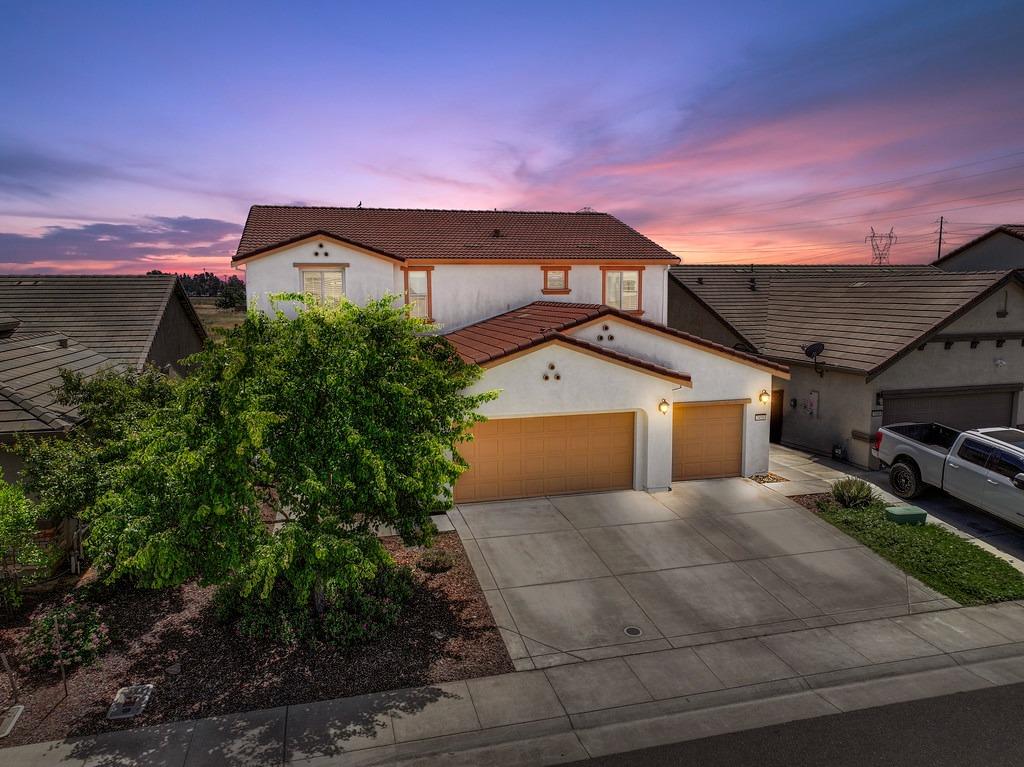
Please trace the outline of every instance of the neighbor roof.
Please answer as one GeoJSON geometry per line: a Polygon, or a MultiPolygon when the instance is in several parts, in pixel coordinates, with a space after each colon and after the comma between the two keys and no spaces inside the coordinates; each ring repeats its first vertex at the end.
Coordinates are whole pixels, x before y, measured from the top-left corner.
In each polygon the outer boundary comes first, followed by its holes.
{"type": "Polygon", "coordinates": [[[992,229],[978,237],[958,247],[934,261],[933,264],[938,265],[985,240],[997,234],[1005,234],[1024,241],[1024,224],[1005,224],[992,229]]]}
{"type": "Polygon", "coordinates": [[[207,336],[202,325],[174,275],[121,276],[95,275],[48,275],[26,276],[0,276],[0,303],[4,313],[20,321],[18,332],[46,330],[65,334],[114,362],[140,369],[144,365],[169,300],[176,293],[201,338],[207,336]]]}
{"type": "Polygon", "coordinates": [[[819,361],[824,364],[874,376],[1011,279],[1016,279],[1013,272],[948,272],[929,266],[755,266],[689,265],[670,268],[671,276],[728,324],[760,354],[780,361],[808,363],[802,348],[817,341],[826,344],[819,361]]]}
{"type": "Polygon", "coordinates": [[[677,257],[610,214],[594,212],[557,212],[311,207],[254,205],[250,210],[234,261],[241,261],[282,246],[317,236],[331,237],[399,261],[411,259],[523,260],[575,261],[580,260],[651,261],[678,263],[677,257]]]}
{"type": "Polygon", "coordinates": [[[656,331],[689,344],[699,346],[748,364],[771,369],[781,374],[787,373],[788,369],[783,365],[700,338],[647,321],[604,305],[539,301],[445,334],[465,361],[477,364],[486,364],[556,339],[567,340],[571,343],[585,346],[615,359],[626,360],[639,367],[644,367],[660,373],[679,373],[641,359],[612,350],[605,346],[590,343],[568,334],[571,329],[607,316],[656,331]]]}
{"type": "Polygon", "coordinates": [[[56,390],[61,384],[60,371],[67,370],[88,377],[103,369],[115,367],[116,363],[74,339],[53,331],[19,332],[0,338],[0,434],[61,431],[70,428],[78,418],[74,409],[57,401],[56,390]]]}

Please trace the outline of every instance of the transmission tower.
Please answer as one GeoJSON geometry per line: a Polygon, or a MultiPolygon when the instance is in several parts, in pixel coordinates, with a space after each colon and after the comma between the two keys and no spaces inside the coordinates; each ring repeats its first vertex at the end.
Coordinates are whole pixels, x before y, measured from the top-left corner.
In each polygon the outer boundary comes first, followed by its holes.
{"type": "Polygon", "coordinates": [[[872,265],[877,266],[886,266],[890,264],[889,254],[892,246],[898,239],[892,227],[888,233],[876,233],[872,226],[871,233],[865,238],[865,242],[870,242],[872,250],[872,265]]]}

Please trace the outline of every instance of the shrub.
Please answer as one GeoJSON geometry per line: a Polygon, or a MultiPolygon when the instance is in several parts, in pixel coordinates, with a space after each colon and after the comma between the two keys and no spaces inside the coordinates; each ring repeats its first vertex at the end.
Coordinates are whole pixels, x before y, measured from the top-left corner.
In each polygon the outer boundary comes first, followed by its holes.
{"type": "Polygon", "coordinates": [[[23,651],[30,665],[37,670],[57,669],[62,658],[66,669],[90,664],[109,643],[108,630],[95,607],[68,598],[63,604],[57,607],[43,609],[32,616],[30,629],[23,643],[23,651]],[[55,626],[57,626],[60,637],[59,649],[56,635],[55,626]]]}
{"type": "Polygon", "coordinates": [[[36,541],[38,514],[36,506],[27,498],[20,487],[5,482],[0,472],[0,607],[13,610],[22,604],[21,588],[31,582],[45,576],[53,560],[53,554],[36,541]]]}
{"type": "Polygon", "coordinates": [[[442,549],[430,549],[420,556],[417,562],[417,566],[423,571],[436,574],[450,570],[455,565],[455,559],[450,553],[442,549]]]}
{"type": "Polygon", "coordinates": [[[839,506],[849,509],[864,509],[876,502],[880,499],[874,488],[868,483],[860,479],[849,477],[835,481],[832,485],[831,494],[839,506]]]}
{"type": "Polygon", "coordinates": [[[239,634],[248,638],[274,641],[284,645],[327,643],[343,647],[375,639],[396,623],[403,605],[412,597],[413,583],[409,567],[386,567],[378,570],[376,577],[358,590],[351,589],[342,594],[328,594],[320,616],[308,605],[295,602],[293,590],[277,584],[266,601],[243,596],[244,582],[236,579],[221,587],[214,597],[215,618],[226,623],[234,623],[239,634]]]}

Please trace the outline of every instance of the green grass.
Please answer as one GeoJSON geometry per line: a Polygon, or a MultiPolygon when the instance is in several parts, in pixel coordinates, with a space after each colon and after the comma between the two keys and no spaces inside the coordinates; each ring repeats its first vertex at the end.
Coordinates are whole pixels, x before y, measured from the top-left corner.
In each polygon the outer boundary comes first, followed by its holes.
{"type": "Polygon", "coordinates": [[[1005,561],[941,527],[934,525],[900,525],[886,519],[884,504],[877,502],[863,509],[847,509],[826,501],[819,509],[822,517],[878,554],[928,586],[963,605],[977,605],[1024,598],[1024,575],[1005,561]]]}

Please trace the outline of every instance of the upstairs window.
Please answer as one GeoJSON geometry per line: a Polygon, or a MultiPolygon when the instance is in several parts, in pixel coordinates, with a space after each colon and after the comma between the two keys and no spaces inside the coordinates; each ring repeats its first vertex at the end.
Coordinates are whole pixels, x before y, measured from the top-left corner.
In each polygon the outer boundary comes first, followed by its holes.
{"type": "Polygon", "coordinates": [[[410,313],[414,317],[431,320],[432,305],[431,296],[431,269],[408,269],[406,273],[406,302],[410,308],[410,313]]]}
{"type": "Polygon", "coordinates": [[[302,293],[312,296],[324,303],[339,301],[345,297],[345,273],[343,269],[334,268],[334,269],[301,269],[302,283],[302,293]]]}
{"type": "Polygon", "coordinates": [[[567,294],[570,292],[568,280],[569,267],[543,267],[543,287],[542,292],[545,294],[567,294]]]}
{"type": "Polygon", "coordinates": [[[641,270],[605,270],[604,275],[604,303],[614,308],[628,312],[641,312],[641,270]]]}

